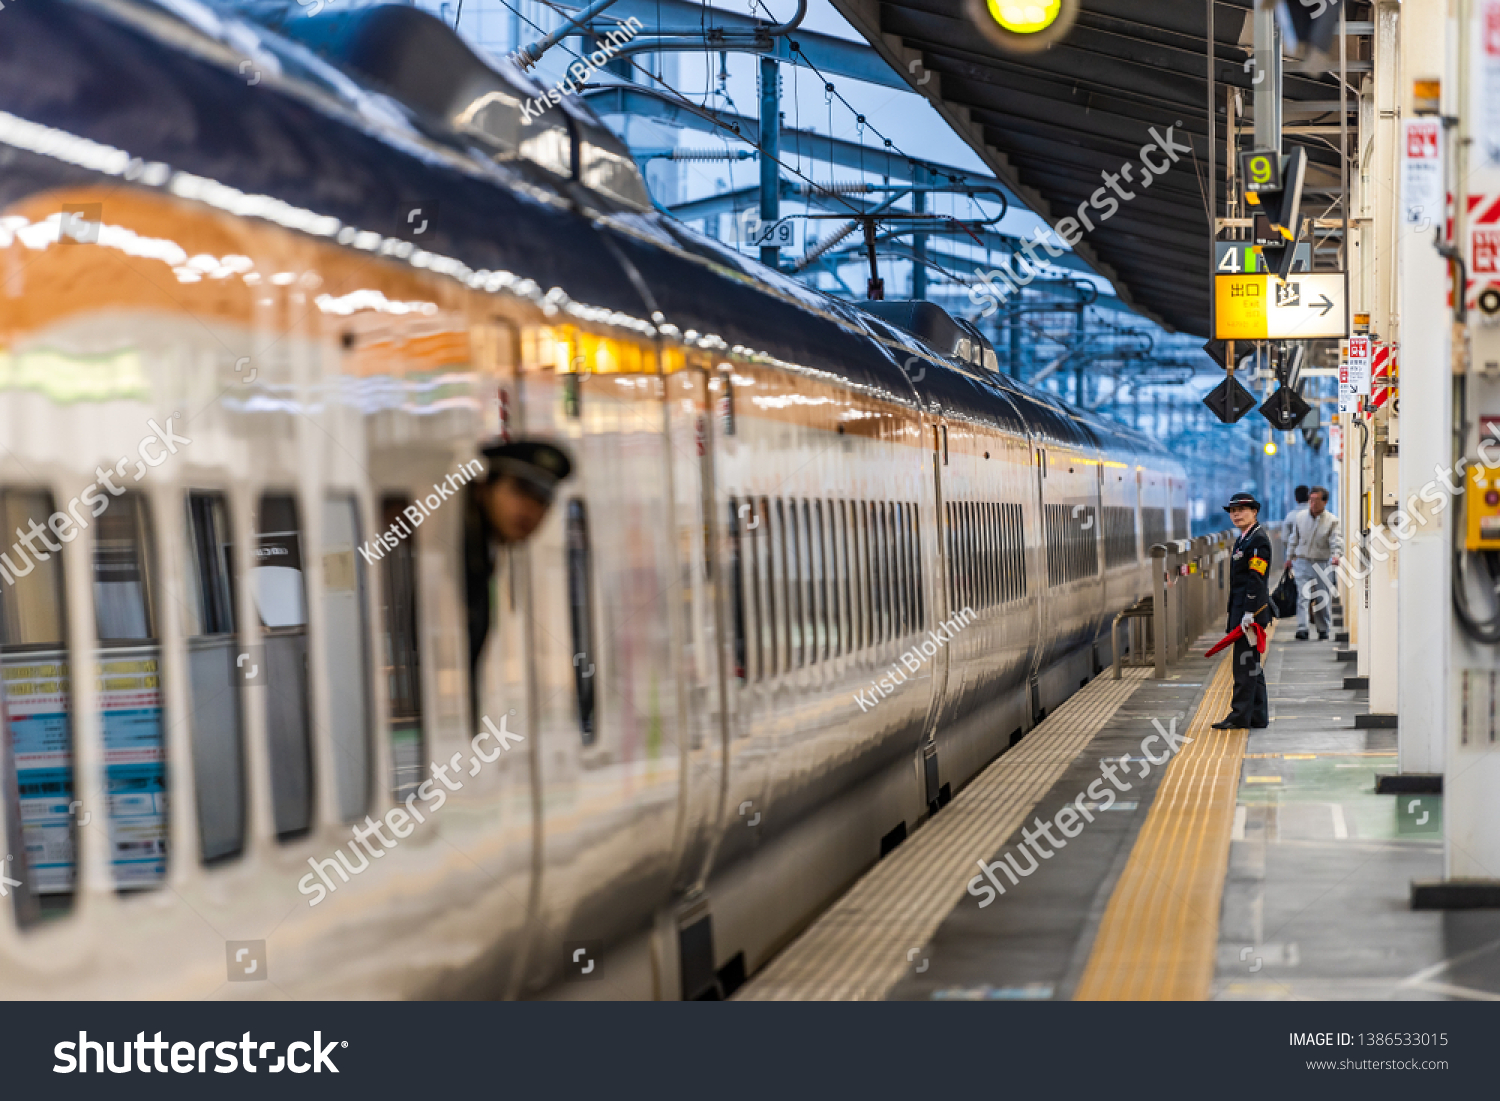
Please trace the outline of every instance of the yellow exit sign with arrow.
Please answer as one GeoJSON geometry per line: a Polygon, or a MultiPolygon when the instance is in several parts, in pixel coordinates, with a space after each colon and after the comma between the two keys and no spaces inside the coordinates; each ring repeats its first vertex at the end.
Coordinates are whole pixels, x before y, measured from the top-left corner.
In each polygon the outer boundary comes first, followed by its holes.
{"type": "Polygon", "coordinates": [[[1301,339],[1345,338],[1349,335],[1345,272],[1295,274],[1283,281],[1270,274],[1215,275],[1215,338],[1222,340],[1301,339]]]}

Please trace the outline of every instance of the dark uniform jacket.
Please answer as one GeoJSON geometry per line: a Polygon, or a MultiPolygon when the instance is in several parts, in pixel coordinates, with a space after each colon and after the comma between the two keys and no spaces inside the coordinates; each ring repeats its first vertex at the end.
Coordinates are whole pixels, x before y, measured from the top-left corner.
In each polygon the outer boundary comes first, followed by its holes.
{"type": "Polygon", "coordinates": [[[477,693],[476,680],[477,665],[491,624],[491,583],[497,558],[497,551],[491,525],[481,508],[472,484],[464,488],[464,564],[471,685],[471,691],[477,693]]]}
{"type": "Polygon", "coordinates": [[[1270,537],[1258,522],[1237,540],[1233,547],[1230,564],[1228,614],[1226,631],[1234,630],[1246,613],[1256,613],[1256,622],[1268,627],[1274,618],[1267,579],[1272,555],[1272,547],[1270,537]]]}

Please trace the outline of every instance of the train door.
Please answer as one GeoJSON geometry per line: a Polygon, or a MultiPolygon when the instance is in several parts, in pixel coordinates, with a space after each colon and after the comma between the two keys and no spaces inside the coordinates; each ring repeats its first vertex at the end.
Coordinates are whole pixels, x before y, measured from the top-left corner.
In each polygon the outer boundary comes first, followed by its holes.
{"type": "Polygon", "coordinates": [[[682,586],[674,535],[672,443],[667,431],[667,378],[658,372],[656,350],[567,328],[539,328],[524,341],[522,398],[527,435],[556,441],[573,455],[573,475],[559,487],[551,513],[526,546],[534,703],[526,736],[535,739],[534,799],[539,802],[533,918],[524,990],[541,989],[641,928],[669,893],[679,817],[683,749],[675,650],[682,586]]]}
{"type": "MultiPolygon", "coordinates": [[[[537,690],[533,662],[532,559],[524,548],[500,548],[488,586],[490,621],[486,642],[471,670],[469,730],[475,734],[494,728],[526,738],[525,742],[513,741],[478,780],[493,785],[485,789],[487,823],[503,827],[504,846],[497,859],[486,854],[484,868],[501,887],[502,905],[491,910],[495,948],[484,958],[481,975],[469,988],[485,997],[497,989],[513,997],[520,991],[522,964],[518,960],[538,884],[537,869],[540,846],[536,834],[541,816],[534,777],[539,769],[539,740],[534,737],[537,690]]],[[[480,444],[509,442],[528,432],[520,358],[520,333],[510,321],[495,319],[472,330],[474,365],[480,386],[480,444]]],[[[462,996],[470,992],[460,988],[453,995],[462,996]]]]}
{"type": "Polygon", "coordinates": [[[724,655],[720,589],[720,557],[717,546],[718,520],[715,478],[716,424],[729,429],[728,416],[715,416],[715,407],[723,401],[730,380],[695,364],[666,376],[677,566],[680,584],[671,603],[678,614],[677,697],[683,741],[683,780],[675,856],[677,869],[673,887],[680,891],[699,883],[707,874],[711,845],[720,818],[725,745],[724,655]]]}
{"type": "Polygon", "coordinates": [[[1044,715],[1038,682],[1043,663],[1050,655],[1054,611],[1050,597],[1047,552],[1046,508],[1048,495],[1048,450],[1046,446],[1034,445],[1032,449],[1035,476],[1033,488],[1035,505],[1032,511],[1033,520],[1028,526],[1027,544],[1031,559],[1032,591],[1035,597],[1035,642],[1028,679],[1028,692],[1032,723],[1038,723],[1044,715]]]}
{"type": "MultiPolygon", "coordinates": [[[[949,460],[948,425],[939,420],[931,425],[933,485],[933,495],[936,523],[939,568],[934,576],[928,597],[929,605],[935,611],[930,622],[939,623],[949,618],[951,611],[947,578],[952,577],[949,550],[951,544],[950,523],[945,506],[944,472],[949,460]]],[[[932,660],[932,694],[920,744],[922,774],[924,779],[925,799],[931,813],[939,808],[941,786],[936,736],[947,692],[950,664],[950,646],[940,646],[932,660]]]]}

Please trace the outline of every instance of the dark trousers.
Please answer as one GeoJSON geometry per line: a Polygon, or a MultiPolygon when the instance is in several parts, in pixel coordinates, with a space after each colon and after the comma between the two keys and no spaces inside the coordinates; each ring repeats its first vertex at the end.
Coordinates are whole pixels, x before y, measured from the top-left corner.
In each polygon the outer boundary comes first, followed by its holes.
{"type": "Polygon", "coordinates": [[[1263,726],[1268,724],[1269,717],[1268,694],[1260,655],[1252,642],[1240,637],[1235,642],[1233,648],[1233,663],[1234,686],[1230,715],[1239,720],[1243,726],[1263,726]]]}

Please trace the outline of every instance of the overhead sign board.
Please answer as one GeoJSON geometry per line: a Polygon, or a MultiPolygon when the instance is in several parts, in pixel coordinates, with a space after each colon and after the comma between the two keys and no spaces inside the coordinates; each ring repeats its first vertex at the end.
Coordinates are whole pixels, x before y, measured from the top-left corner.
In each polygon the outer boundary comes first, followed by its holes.
{"type": "MultiPolygon", "coordinates": [[[[1254,242],[1215,242],[1216,258],[1216,272],[1223,274],[1247,274],[1266,273],[1270,270],[1254,242]]],[[[1294,269],[1307,270],[1311,265],[1311,244],[1299,243],[1296,247],[1294,269]]]]}
{"type": "Polygon", "coordinates": [[[1276,151],[1269,149],[1258,149],[1240,153],[1240,166],[1246,192],[1257,193],[1282,191],[1281,155],[1276,151]]]}
{"type": "Polygon", "coordinates": [[[1215,338],[1225,340],[1300,339],[1344,338],[1349,334],[1344,272],[1294,274],[1283,282],[1270,274],[1215,275],[1215,338]]]}

